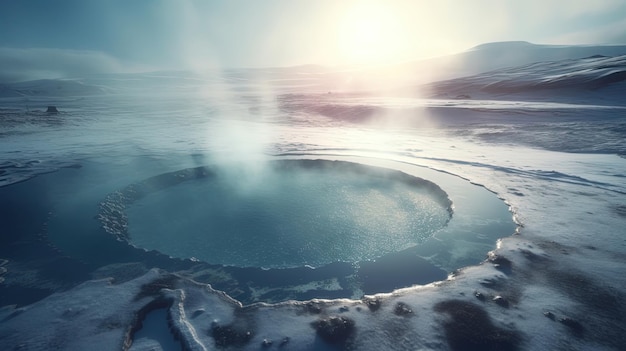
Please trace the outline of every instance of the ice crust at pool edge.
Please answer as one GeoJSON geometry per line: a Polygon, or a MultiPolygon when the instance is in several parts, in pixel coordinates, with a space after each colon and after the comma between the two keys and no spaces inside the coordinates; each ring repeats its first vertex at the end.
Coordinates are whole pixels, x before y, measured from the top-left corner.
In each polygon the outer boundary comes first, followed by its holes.
{"type": "MultiPolygon", "coordinates": [[[[462,192],[464,196],[458,199],[460,217],[454,216],[451,225],[436,233],[436,237],[429,238],[423,247],[419,245],[387,255],[373,261],[364,261],[356,265],[352,262],[337,262],[313,269],[307,266],[279,269],[242,268],[227,266],[202,264],[206,268],[189,272],[191,278],[216,285],[244,303],[261,301],[274,302],[292,299],[305,300],[313,298],[358,298],[362,293],[371,294],[390,291],[415,284],[422,285],[445,279],[450,271],[480,262],[485,252],[493,248],[496,239],[515,232],[515,223],[511,221],[511,215],[502,202],[490,192],[459,177],[413,165],[397,163],[381,163],[373,159],[336,157],[317,159],[314,154],[307,158],[279,158],[283,164],[300,165],[307,163],[311,167],[338,165],[360,169],[375,170],[401,178],[405,181],[433,184],[433,180],[442,183],[454,193],[462,192]],[[215,280],[222,281],[224,273],[234,281],[246,282],[243,295],[239,289],[232,291],[232,284],[217,284],[215,280]],[[494,206],[481,211],[470,203],[472,199],[494,206]],[[475,242],[466,241],[477,235],[486,237],[475,242]],[[474,218],[490,219],[483,224],[474,218]],[[492,211],[503,212],[495,217],[492,211]],[[444,243],[454,241],[452,246],[444,243]],[[422,179],[431,179],[427,183],[422,179]]],[[[126,223],[124,199],[130,199],[129,204],[136,197],[198,177],[202,179],[213,176],[217,170],[200,167],[163,174],[125,188],[108,196],[102,207],[114,220],[102,221],[103,225],[108,225],[112,228],[127,229],[124,225],[112,226],[111,223],[126,223]]],[[[433,185],[443,195],[440,199],[449,207],[451,203],[444,191],[439,186],[433,185]]]]}

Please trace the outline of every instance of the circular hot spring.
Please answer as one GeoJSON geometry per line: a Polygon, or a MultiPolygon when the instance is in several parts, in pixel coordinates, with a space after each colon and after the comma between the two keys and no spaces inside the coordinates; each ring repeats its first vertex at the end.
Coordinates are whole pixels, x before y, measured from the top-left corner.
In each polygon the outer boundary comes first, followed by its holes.
{"type": "Polygon", "coordinates": [[[515,226],[505,204],[487,190],[455,177],[431,171],[427,177],[440,181],[456,195],[454,218],[451,202],[446,192],[433,182],[396,170],[343,161],[315,160],[278,160],[248,167],[198,167],[158,175],[109,194],[101,206],[99,218],[105,230],[146,253],[145,264],[189,275],[199,282],[208,283],[244,303],[285,301],[291,299],[305,300],[313,298],[352,298],[445,279],[451,270],[480,262],[499,237],[512,234],[515,226]]]}
{"type": "Polygon", "coordinates": [[[284,160],[271,162],[262,168],[229,170],[205,167],[185,170],[158,176],[126,189],[126,200],[121,236],[135,246],[160,252],[178,258],[191,258],[213,264],[241,267],[259,267],[269,269],[308,266],[319,267],[336,262],[357,262],[376,259],[392,252],[397,252],[420,243],[445,226],[452,216],[451,202],[445,192],[433,183],[398,171],[338,161],[308,160],[284,160]]]}

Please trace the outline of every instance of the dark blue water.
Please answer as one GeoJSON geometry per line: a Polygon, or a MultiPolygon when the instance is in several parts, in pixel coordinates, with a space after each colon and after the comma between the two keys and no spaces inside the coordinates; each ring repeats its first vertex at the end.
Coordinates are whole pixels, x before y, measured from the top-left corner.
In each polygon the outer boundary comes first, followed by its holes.
{"type": "Polygon", "coordinates": [[[175,257],[194,258],[210,263],[243,267],[286,268],[308,265],[316,267],[335,262],[356,262],[373,259],[417,245],[446,225],[452,216],[451,203],[446,194],[434,184],[418,178],[411,178],[398,172],[342,162],[293,160],[269,163],[266,168],[254,175],[244,175],[240,172],[218,170],[214,175],[191,180],[153,192],[127,206],[129,242],[139,247],[157,250],[175,257]]]}

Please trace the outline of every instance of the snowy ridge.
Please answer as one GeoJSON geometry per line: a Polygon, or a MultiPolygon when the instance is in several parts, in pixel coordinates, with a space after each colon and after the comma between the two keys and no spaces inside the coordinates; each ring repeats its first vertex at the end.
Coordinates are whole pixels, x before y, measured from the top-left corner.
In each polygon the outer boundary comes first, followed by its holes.
{"type": "MultiPolygon", "coordinates": [[[[429,86],[435,96],[459,96],[479,93],[498,94],[512,94],[525,93],[539,95],[548,89],[552,93],[593,90],[597,90],[614,87],[623,91],[626,78],[626,55],[614,57],[607,57],[599,55],[581,59],[573,59],[557,61],[539,62],[522,66],[497,70],[467,77],[434,83],[429,86]]],[[[620,97],[616,96],[618,101],[624,101],[620,97]]]]}
{"type": "Polygon", "coordinates": [[[580,59],[596,55],[609,56],[618,56],[626,54],[626,45],[620,45],[605,46],[595,45],[543,45],[520,41],[507,41],[482,44],[458,54],[431,61],[435,68],[441,65],[458,66],[456,79],[461,75],[471,75],[501,69],[527,65],[538,62],[571,60],[569,59],[580,59]]]}
{"type": "MultiPolygon", "coordinates": [[[[611,56],[626,55],[626,45],[581,45],[577,46],[553,45],[542,45],[520,41],[498,42],[483,44],[455,54],[375,68],[354,72],[352,76],[365,81],[372,76],[377,80],[393,77],[396,83],[401,82],[408,84],[423,84],[475,75],[496,70],[528,65],[538,62],[579,59],[596,55],[611,56]]],[[[382,85],[376,84],[369,89],[379,89],[382,85]]]]}

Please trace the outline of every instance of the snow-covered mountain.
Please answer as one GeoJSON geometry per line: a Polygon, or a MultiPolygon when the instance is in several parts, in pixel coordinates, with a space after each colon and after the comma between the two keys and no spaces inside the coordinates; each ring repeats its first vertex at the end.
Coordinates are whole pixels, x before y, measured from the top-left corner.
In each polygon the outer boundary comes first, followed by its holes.
{"type": "Polygon", "coordinates": [[[605,99],[613,99],[617,103],[624,102],[623,96],[626,91],[626,55],[611,57],[595,55],[584,58],[537,62],[520,66],[495,70],[475,75],[432,83],[428,87],[434,97],[448,97],[466,98],[478,96],[499,96],[513,94],[529,96],[540,97],[544,99],[554,98],[558,95],[584,93],[586,97],[598,95],[605,99]]]}
{"type": "Polygon", "coordinates": [[[523,66],[538,62],[578,59],[599,55],[606,56],[615,56],[626,55],[626,45],[590,45],[586,46],[574,45],[542,45],[519,41],[499,42],[478,45],[468,50],[457,54],[420,61],[405,64],[404,70],[413,70],[418,71],[428,67],[432,71],[438,72],[437,77],[441,79],[457,78],[510,67],[523,66]]]}
{"type": "Polygon", "coordinates": [[[479,45],[467,51],[443,59],[442,63],[446,65],[446,61],[458,64],[460,69],[460,73],[471,74],[475,74],[498,69],[525,65],[537,62],[566,60],[569,59],[578,59],[597,55],[608,56],[617,56],[626,54],[626,45],[542,45],[519,41],[513,41],[511,42],[502,42],[490,43],[479,45]]]}
{"type": "Polygon", "coordinates": [[[363,84],[373,81],[378,81],[377,87],[389,88],[393,86],[408,86],[412,84],[421,84],[464,77],[501,69],[529,65],[537,62],[556,61],[585,58],[599,55],[604,56],[615,56],[626,55],[626,45],[591,45],[585,46],[577,45],[541,45],[520,41],[481,44],[465,51],[450,55],[379,67],[351,71],[348,76],[353,83],[350,87],[364,89],[363,84]]]}
{"type": "Polygon", "coordinates": [[[235,69],[197,73],[190,72],[159,72],[124,74],[105,74],[77,79],[48,79],[14,83],[0,84],[0,97],[48,96],[52,97],[97,95],[109,92],[131,89],[138,91],[154,90],[169,91],[173,87],[188,87],[195,91],[208,85],[223,89],[236,84],[239,89],[251,89],[260,84],[273,90],[288,93],[294,90],[312,92],[382,91],[446,80],[432,86],[437,96],[470,94],[466,90],[478,90],[491,93],[518,92],[527,89],[561,88],[568,85],[582,85],[586,88],[598,88],[623,79],[625,46],[573,46],[539,45],[523,42],[500,42],[480,45],[458,54],[380,67],[360,68],[315,66],[311,65],[262,69],[235,69]],[[450,80],[470,76],[457,81],[450,80]]]}

